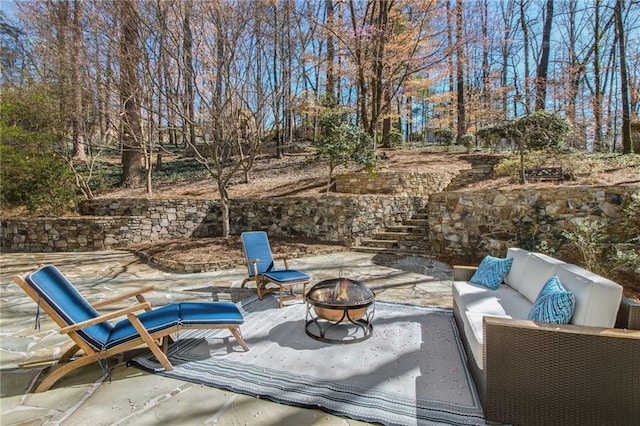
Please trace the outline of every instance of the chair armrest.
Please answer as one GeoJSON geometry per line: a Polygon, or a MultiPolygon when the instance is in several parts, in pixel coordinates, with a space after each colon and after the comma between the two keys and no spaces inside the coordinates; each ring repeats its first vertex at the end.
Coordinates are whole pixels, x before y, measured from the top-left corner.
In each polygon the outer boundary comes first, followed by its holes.
{"type": "Polygon", "coordinates": [[[60,329],[59,332],[62,334],[66,334],[97,324],[110,320],[114,318],[121,317],[133,312],[141,310],[150,310],[150,305],[147,301],[143,303],[137,304],[106,314],[102,315],[98,317],[71,325],[60,329]]]}
{"type": "Polygon", "coordinates": [[[91,304],[95,308],[101,307],[134,297],[139,301],[137,302],[143,303],[146,301],[142,294],[147,293],[154,290],[153,286],[148,287],[120,295],[91,304]]]}
{"type": "Polygon", "coordinates": [[[531,321],[484,317],[484,369],[486,377],[485,416],[487,421],[520,424],[630,424],[640,416],[640,401],[637,397],[640,392],[640,331],[539,323],[531,321]]]}
{"type": "Polygon", "coordinates": [[[623,297],[621,301],[617,317],[616,324],[616,328],[625,328],[635,330],[640,330],[640,304],[625,297],[623,297]]]}
{"type": "Polygon", "coordinates": [[[253,258],[255,259],[250,259],[246,260],[246,263],[249,268],[249,269],[253,272],[249,275],[254,276],[258,275],[257,266],[258,258],[253,258]]]}
{"type": "Polygon", "coordinates": [[[283,261],[285,270],[287,270],[289,269],[288,264],[289,259],[290,261],[290,257],[282,256],[278,257],[275,257],[273,258],[274,262],[277,261],[283,261]]]}
{"type": "Polygon", "coordinates": [[[473,266],[453,265],[453,281],[469,281],[477,269],[477,266],[473,266]]]}

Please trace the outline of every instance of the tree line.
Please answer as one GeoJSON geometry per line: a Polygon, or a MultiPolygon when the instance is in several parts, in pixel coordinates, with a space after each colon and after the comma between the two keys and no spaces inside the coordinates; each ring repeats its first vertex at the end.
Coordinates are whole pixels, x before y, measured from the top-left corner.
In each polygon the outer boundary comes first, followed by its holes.
{"type": "Polygon", "coordinates": [[[372,147],[430,140],[438,129],[452,129],[458,142],[487,126],[502,123],[540,110],[561,111],[570,123],[573,132],[566,143],[580,150],[633,152],[630,124],[640,113],[640,3],[636,0],[314,0],[117,0],[16,1],[13,16],[0,15],[2,86],[5,102],[25,103],[25,99],[41,99],[29,106],[33,114],[47,117],[47,130],[63,149],[59,151],[74,174],[86,197],[92,197],[89,183],[92,160],[106,149],[117,149],[121,156],[122,187],[146,186],[150,193],[152,166],[161,162],[164,149],[186,146],[210,174],[224,200],[229,179],[241,171],[247,180],[253,159],[267,145],[277,157],[301,141],[318,141],[327,136],[326,115],[339,113],[370,137],[372,147]]]}

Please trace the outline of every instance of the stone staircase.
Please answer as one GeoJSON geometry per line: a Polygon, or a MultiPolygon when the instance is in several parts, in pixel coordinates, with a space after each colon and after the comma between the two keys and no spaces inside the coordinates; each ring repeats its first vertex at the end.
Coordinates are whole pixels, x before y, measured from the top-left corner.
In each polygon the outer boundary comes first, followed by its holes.
{"type": "Polygon", "coordinates": [[[480,156],[471,156],[467,161],[471,163],[471,168],[460,172],[459,174],[455,176],[445,190],[446,191],[456,191],[462,189],[471,184],[485,180],[489,178],[493,175],[494,167],[503,157],[496,155],[482,155],[480,156]]]}
{"type": "Polygon", "coordinates": [[[425,209],[414,214],[411,218],[407,219],[400,225],[387,227],[384,231],[379,232],[371,239],[362,239],[358,245],[352,248],[355,251],[373,253],[383,253],[428,256],[430,253],[428,215],[428,211],[425,209]]]}
{"type": "MultiPolygon", "coordinates": [[[[399,254],[421,256],[428,256],[432,254],[429,241],[428,209],[424,209],[414,214],[400,225],[387,228],[370,239],[362,239],[358,245],[354,246],[351,250],[362,252],[399,254]]],[[[468,160],[471,164],[471,168],[460,172],[450,183],[444,191],[454,191],[462,189],[470,184],[491,178],[495,165],[503,158],[497,155],[470,156],[468,160]]]]}

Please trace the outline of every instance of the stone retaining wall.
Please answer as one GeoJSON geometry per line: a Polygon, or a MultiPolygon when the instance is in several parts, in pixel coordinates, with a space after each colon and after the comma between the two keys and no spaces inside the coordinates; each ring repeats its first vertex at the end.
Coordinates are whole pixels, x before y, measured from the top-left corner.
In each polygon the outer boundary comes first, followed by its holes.
{"type": "Polygon", "coordinates": [[[113,216],[111,217],[75,217],[53,218],[44,217],[23,219],[2,219],[1,224],[2,237],[0,248],[4,251],[31,252],[62,252],[103,250],[122,247],[131,242],[142,242],[142,235],[152,235],[152,224],[147,218],[140,216],[113,216]]]}
{"type": "MultiPolygon", "coordinates": [[[[83,202],[80,208],[81,217],[19,219],[15,218],[1,219],[2,238],[0,248],[4,251],[35,252],[101,250],[126,247],[129,243],[166,240],[191,237],[212,237],[221,235],[221,212],[218,202],[209,200],[179,199],[150,200],[146,199],[125,199],[113,200],[100,199],[83,202]]],[[[413,212],[426,206],[427,199],[418,197],[356,196],[348,197],[329,196],[316,198],[301,198],[297,197],[259,200],[232,200],[230,210],[230,233],[235,236],[246,230],[266,230],[272,235],[313,237],[321,241],[353,245],[360,238],[370,236],[388,226],[399,224],[413,212]]]]}
{"type": "MultiPolygon", "coordinates": [[[[368,195],[303,198],[298,197],[254,200],[232,200],[230,214],[230,233],[235,236],[246,230],[265,230],[273,235],[313,237],[321,241],[352,245],[357,244],[359,239],[369,237],[389,226],[397,225],[417,211],[429,207],[429,237],[432,253],[478,257],[478,253],[503,254],[508,246],[527,239],[556,240],[575,218],[582,217],[607,223],[610,233],[615,233],[619,218],[632,193],[640,191],[639,187],[553,187],[538,189],[522,189],[509,191],[493,190],[470,192],[452,192],[433,194],[428,197],[413,197],[368,195]]],[[[217,201],[188,199],[156,200],[123,199],[119,200],[94,200],[81,204],[82,217],[48,218],[6,218],[1,221],[1,250],[7,251],[35,252],[101,250],[126,247],[130,243],[193,237],[212,237],[221,235],[220,210],[217,201]]]]}
{"type": "Polygon", "coordinates": [[[556,187],[552,188],[511,190],[510,191],[490,190],[479,192],[458,192],[434,194],[429,199],[429,237],[433,251],[437,253],[459,255],[478,258],[478,253],[491,253],[496,256],[503,255],[510,245],[525,245],[517,242],[533,238],[537,241],[557,241],[563,230],[571,229],[571,222],[578,218],[585,218],[592,221],[600,221],[607,225],[609,234],[616,233],[621,214],[632,193],[640,191],[639,187],[556,187]]]}
{"type": "Polygon", "coordinates": [[[361,194],[384,194],[410,196],[427,196],[430,194],[443,191],[449,184],[455,176],[453,173],[420,173],[414,172],[408,173],[386,172],[378,172],[374,175],[360,172],[361,173],[349,173],[336,175],[336,192],[340,193],[361,194]]]}

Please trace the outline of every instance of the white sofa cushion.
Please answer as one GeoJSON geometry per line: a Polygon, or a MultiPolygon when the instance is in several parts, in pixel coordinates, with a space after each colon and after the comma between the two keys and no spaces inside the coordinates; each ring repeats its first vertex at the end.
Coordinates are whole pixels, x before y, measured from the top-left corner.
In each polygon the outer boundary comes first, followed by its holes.
{"type": "Polygon", "coordinates": [[[556,274],[565,288],[573,293],[575,300],[575,310],[570,324],[578,325],[610,328],[614,326],[623,291],[622,287],[614,282],[575,265],[565,263],[557,267],[556,274]]]}
{"type": "Polygon", "coordinates": [[[531,252],[520,248],[509,248],[506,257],[509,258],[514,258],[513,263],[509,271],[504,280],[506,284],[518,291],[520,291],[528,258],[531,252]]]}
{"type": "Polygon", "coordinates": [[[481,312],[473,312],[467,311],[463,313],[464,331],[470,348],[477,365],[480,369],[484,369],[484,354],[483,349],[484,341],[483,318],[487,316],[491,317],[508,318],[512,318],[507,315],[487,315],[481,312]]]}
{"type": "Polygon", "coordinates": [[[482,317],[487,316],[520,319],[526,319],[532,305],[529,301],[518,292],[506,285],[501,285],[497,290],[491,290],[485,287],[462,281],[454,281],[452,290],[454,302],[460,310],[463,323],[463,328],[476,363],[479,367],[483,369],[483,338],[482,317]]]}
{"type": "Polygon", "coordinates": [[[557,265],[564,264],[564,262],[547,255],[539,253],[531,253],[527,259],[524,271],[522,271],[521,282],[518,291],[532,303],[535,301],[542,288],[548,280],[554,275],[557,265]]]}

